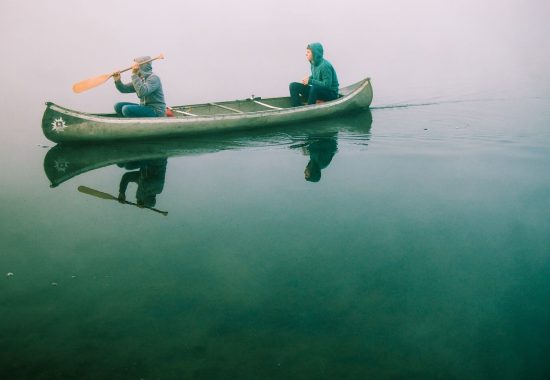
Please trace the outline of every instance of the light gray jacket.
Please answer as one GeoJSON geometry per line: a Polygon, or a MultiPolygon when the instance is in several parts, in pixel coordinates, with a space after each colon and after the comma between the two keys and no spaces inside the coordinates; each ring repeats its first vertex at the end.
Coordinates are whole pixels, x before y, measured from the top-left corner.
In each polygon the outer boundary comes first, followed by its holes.
{"type": "MultiPolygon", "coordinates": [[[[165,116],[166,108],[162,86],[160,78],[152,72],[152,66],[150,62],[140,65],[139,73],[131,75],[131,83],[125,84],[120,81],[115,81],[116,88],[122,93],[136,93],[140,100],[141,105],[152,108],[158,116],[165,116]]],[[[140,57],[135,59],[136,62],[142,62],[150,59],[150,57],[140,57]]]]}

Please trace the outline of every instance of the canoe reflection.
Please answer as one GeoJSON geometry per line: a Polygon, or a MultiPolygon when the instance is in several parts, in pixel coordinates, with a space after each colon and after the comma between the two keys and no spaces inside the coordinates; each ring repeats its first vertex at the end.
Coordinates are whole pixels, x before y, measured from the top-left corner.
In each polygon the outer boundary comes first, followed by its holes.
{"type": "Polygon", "coordinates": [[[136,197],[139,203],[145,205],[154,205],[156,198],[163,190],[168,157],[189,156],[228,150],[263,147],[284,146],[291,148],[301,147],[303,152],[310,157],[305,172],[306,181],[317,182],[321,177],[321,171],[329,165],[338,149],[337,139],[346,138],[356,138],[361,142],[369,139],[372,117],[370,109],[341,118],[314,122],[298,126],[294,125],[261,131],[245,131],[221,134],[216,134],[184,139],[164,139],[148,141],[126,142],[115,142],[107,144],[66,145],[60,144],[53,147],[48,151],[44,159],[44,171],[52,187],[56,187],[72,178],[87,172],[112,165],[116,165],[129,171],[120,179],[120,198],[125,200],[127,187],[130,182],[135,182],[139,185],[136,197]]]}

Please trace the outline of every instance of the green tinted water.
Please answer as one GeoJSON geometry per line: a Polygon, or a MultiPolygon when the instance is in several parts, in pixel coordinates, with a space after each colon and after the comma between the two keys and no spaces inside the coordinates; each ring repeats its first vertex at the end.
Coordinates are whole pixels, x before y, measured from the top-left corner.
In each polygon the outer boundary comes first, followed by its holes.
{"type": "Polygon", "coordinates": [[[324,379],[407,378],[542,379],[550,373],[546,362],[550,348],[550,176],[550,107],[547,99],[519,101],[471,102],[377,110],[332,121],[248,134],[213,136],[191,140],[81,148],[39,147],[27,141],[4,145],[3,154],[10,164],[10,175],[4,175],[2,195],[0,322],[0,378],[159,379],[324,379]],[[137,202],[136,194],[157,195],[148,205],[169,215],[77,191],[82,185],[117,197],[123,173],[140,171],[140,190],[132,181],[126,192],[126,201],[137,202]],[[305,167],[319,174],[315,165],[321,168],[318,182],[304,180],[305,167]]]}

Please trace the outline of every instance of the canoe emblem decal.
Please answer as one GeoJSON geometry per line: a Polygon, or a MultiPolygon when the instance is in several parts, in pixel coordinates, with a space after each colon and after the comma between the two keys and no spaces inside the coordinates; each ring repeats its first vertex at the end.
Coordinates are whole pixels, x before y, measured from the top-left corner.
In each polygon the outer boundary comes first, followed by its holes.
{"type": "Polygon", "coordinates": [[[61,158],[59,159],[54,161],[54,165],[55,169],[59,172],[64,172],[68,169],[69,165],[69,162],[63,158],[61,158]]]}
{"type": "Polygon", "coordinates": [[[62,132],[67,126],[64,120],[60,117],[55,119],[54,120],[51,125],[52,125],[52,130],[56,132],[62,132]]]}

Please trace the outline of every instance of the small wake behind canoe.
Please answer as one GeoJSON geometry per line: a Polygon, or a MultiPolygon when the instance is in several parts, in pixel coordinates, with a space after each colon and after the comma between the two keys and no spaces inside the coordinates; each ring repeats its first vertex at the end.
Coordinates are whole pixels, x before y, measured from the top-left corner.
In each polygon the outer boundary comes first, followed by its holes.
{"type": "Polygon", "coordinates": [[[57,143],[70,143],[133,140],[174,137],[229,131],[262,128],[278,125],[297,123],[333,117],[370,107],[373,95],[370,77],[340,90],[340,97],[335,100],[313,105],[291,108],[290,97],[268,98],[264,99],[251,97],[249,99],[172,107],[173,117],[149,118],[123,118],[110,114],[93,114],[71,110],[48,102],[42,121],[42,130],[47,139],[57,143]]]}

